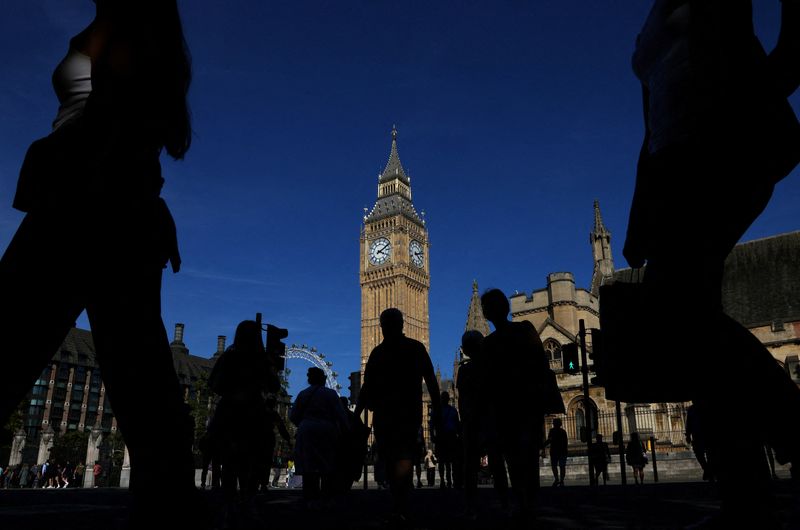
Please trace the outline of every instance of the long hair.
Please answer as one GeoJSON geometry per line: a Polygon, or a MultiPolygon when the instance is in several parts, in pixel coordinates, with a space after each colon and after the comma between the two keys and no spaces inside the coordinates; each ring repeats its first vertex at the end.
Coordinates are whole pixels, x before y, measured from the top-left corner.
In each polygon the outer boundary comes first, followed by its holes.
{"type": "Polygon", "coordinates": [[[136,75],[146,78],[149,87],[148,102],[154,112],[154,131],[159,142],[173,159],[182,159],[191,145],[191,120],[187,97],[192,77],[190,53],[184,35],[176,0],[104,0],[103,7],[107,9],[121,37],[129,41],[133,47],[136,58],[136,75]]]}

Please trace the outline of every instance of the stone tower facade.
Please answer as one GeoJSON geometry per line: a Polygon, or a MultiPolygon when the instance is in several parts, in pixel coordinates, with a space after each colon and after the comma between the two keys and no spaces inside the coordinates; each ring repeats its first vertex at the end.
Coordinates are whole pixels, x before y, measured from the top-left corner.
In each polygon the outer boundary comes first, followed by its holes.
{"type": "Polygon", "coordinates": [[[430,284],[429,263],[429,238],[424,219],[417,213],[412,202],[411,181],[400,161],[397,145],[397,131],[393,128],[390,155],[385,168],[378,178],[378,198],[371,211],[365,213],[360,239],[361,331],[361,369],[362,375],[371,350],[382,341],[379,319],[380,313],[387,308],[396,307],[404,314],[404,335],[422,342],[429,350],[429,309],[428,305],[430,284]]]}

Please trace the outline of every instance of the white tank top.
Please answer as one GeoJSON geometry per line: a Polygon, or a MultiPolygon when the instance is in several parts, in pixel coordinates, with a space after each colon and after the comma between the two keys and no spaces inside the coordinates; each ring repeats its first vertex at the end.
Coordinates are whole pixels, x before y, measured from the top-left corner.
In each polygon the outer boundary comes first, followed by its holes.
{"type": "Polygon", "coordinates": [[[78,117],[82,114],[86,101],[92,89],[91,76],[91,61],[90,57],[76,50],[70,48],[69,52],[56,68],[52,78],[53,86],[60,103],[57,116],[53,123],[53,130],[57,129],[64,124],[78,117]]]}

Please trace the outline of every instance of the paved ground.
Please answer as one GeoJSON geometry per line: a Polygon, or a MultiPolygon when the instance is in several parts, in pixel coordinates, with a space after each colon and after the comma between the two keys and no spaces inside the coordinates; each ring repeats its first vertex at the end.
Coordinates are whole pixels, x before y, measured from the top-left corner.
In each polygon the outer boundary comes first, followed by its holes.
{"type": "MultiPolygon", "coordinates": [[[[681,528],[718,512],[718,504],[713,486],[702,483],[661,483],[642,486],[610,486],[594,489],[584,486],[541,490],[536,528],[620,528],[624,529],[681,528]]],[[[50,530],[120,530],[126,528],[128,495],[126,490],[114,489],[75,490],[0,490],[0,528],[4,530],[28,530],[42,528],[50,530]]],[[[258,497],[258,509],[264,522],[257,528],[316,528],[369,529],[380,528],[388,506],[388,492],[373,490],[355,490],[347,497],[316,512],[309,511],[302,502],[299,491],[278,489],[258,497]]],[[[422,488],[414,493],[414,527],[421,529],[460,528],[467,530],[506,527],[509,522],[498,505],[491,489],[481,488],[476,506],[480,517],[473,521],[459,516],[464,507],[458,491],[422,488]]],[[[789,480],[775,481],[778,515],[785,528],[796,528],[798,506],[793,500],[789,480]]],[[[203,492],[204,502],[213,507],[220,503],[216,493],[203,492]]],[[[152,530],[158,530],[157,518],[153,517],[152,530]]]]}

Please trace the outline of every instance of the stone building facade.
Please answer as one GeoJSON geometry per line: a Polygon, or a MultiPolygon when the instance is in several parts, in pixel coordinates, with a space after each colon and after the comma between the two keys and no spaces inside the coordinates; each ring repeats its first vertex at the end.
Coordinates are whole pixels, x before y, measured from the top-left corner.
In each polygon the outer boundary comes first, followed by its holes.
{"type": "MultiPolygon", "coordinates": [[[[117,431],[117,426],[111,404],[108,399],[99,366],[91,332],[77,327],[71,329],[61,346],[35,383],[25,400],[22,419],[25,438],[25,450],[24,461],[38,460],[38,447],[42,438],[74,431],[88,432],[97,427],[106,435],[117,431]]],[[[219,336],[216,355],[209,359],[191,355],[183,342],[184,324],[176,324],[174,338],[170,345],[175,369],[187,400],[191,398],[193,386],[203,374],[209,374],[217,357],[225,349],[225,336],[219,336]]],[[[141,381],[142,391],[146,391],[147,381],[141,381]]]]}
{"type": "MultiPolygon", "coordinates": [[[[633,272],[629,269],[615,270],[611,250],[611,235],[603,223],[599,205],[595,200],[594,209],[594,224],[590,234],[593,263],[592,283],[587,290],[576,286],[573,274],[569,272],[558,272],[547,275],[546,286],[529,294],[516,292],[510,296],[512,321],[531,321],[541,337],[551,367],[555,372],[566,410],[564,421],[573,453],[578,454],[584,446],[582,440],[588,433],[601,432],[610,443],[612,434],[617,431],[615,402],[606,399],[603,387],[590,385],[588,402],[584,399],[581,374],[571,375],[563,370],[561,350],[565,344],[579,342],[579,321],[583,320],[587,330],[599,327],[599,287],[607,282],[639,280],[640,271],[633,272]]],[[[796,382],[800,383],[800,273],[800,231],[738,244],[727,260],[723,288],[723,300],[726,313],[745,325],[772,353],[778,362],[786,366],[796,382]]],[[[621,404],[622,430],[625,437],[631,432],[637,431],[646,439],[653,437],[659,450],[684,449],[686,403],[621,404]]],[[[477,283],[474,283],[465,329],[476,329],[486,334],[489,328],[481,312],[477,283]]],[[[591,352],[591,335],[587,334],[587,349],[591,352]]],[[[458,357],[453,368],[457,375],[458,357]]],[[[550,426],[553,417],[545,422],[550,426]]]]}

